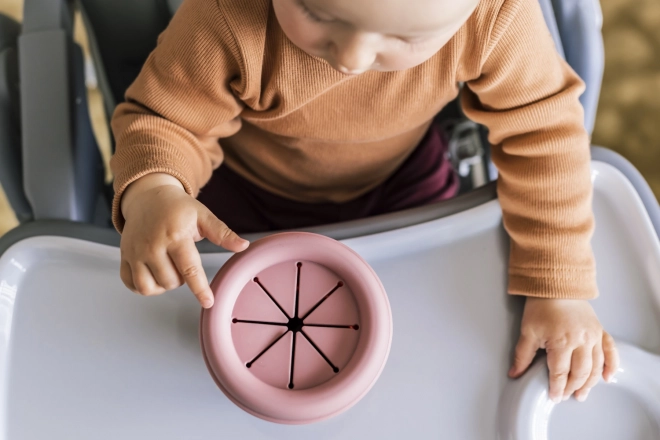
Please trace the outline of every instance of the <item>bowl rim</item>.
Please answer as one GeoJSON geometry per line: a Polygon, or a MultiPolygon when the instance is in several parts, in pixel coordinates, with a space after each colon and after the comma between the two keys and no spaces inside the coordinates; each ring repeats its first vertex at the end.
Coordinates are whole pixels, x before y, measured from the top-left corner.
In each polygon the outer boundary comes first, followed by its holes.
{"type": "Polygon", "coordinates": [[[342,243],[321,235],[303,232],[287,232],[272,235],[253,242],[247,250],[232,256],[217,273],[211,284],[216,300],[214,307],[202,310],[200,321],[200,341],[205,362],[210,373],[217,385],[230,400],[248,413],[268,421],[289,424],[312,423],[333,417],[354,405],[373,387],[384,367],[390,351],[392,336],[392,318],[390,306],[385,290],[374,270],[354,251],[342,243]],[[245,286],[255,275],[272,266],[286,261],[308,261],[321,265],[334,272],[350,287],[358,307],[361,334],[356,348],[347,366],[332,379],[315,387],[302,390],[281,389],[265,383],[248,371],[236,352],[231,334],[231,318],[236,301],[245,286]]]}

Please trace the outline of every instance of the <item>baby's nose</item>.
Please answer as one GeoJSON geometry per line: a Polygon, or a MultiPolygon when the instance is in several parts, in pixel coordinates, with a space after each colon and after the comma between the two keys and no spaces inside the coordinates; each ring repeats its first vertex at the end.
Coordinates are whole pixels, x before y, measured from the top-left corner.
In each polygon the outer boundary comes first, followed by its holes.
{"type": "Polygon", "coordinates": [[[356,33],[340,40],[333,44],[334,56],[337,65],[337,69],[346,74],[357,74],[362,73],[370,69],[375,60],[377,52],[375,39],[365,34],[356,33]]]}

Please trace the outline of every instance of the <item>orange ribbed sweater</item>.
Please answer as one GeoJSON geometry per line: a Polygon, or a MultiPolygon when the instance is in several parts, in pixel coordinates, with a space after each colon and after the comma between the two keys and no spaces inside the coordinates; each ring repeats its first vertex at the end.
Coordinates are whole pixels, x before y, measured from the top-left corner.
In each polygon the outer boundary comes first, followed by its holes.
{"type": "Polygon", "coordinates": [[[127,185],[146,174],[160,171],[178,177],[187,192],[195,197],[222,161],[246,179],[278,195],[305,202],[347,201],[368,191],[389,177],[417,145],[435,114],[459,93],[459,83],[465,83],[460,95],[467,117],[488,127],[494,162],[499,171],[498,191],[505,227],[510,236],[509,293],[558,298],[595,298],[595,268],[590,242],[593,226],[589,144],[578,99],[584,84],[557,53],[536,0],[482,0],[470,18],[439,52],[420,66],[400,72],[371,72],[349,77],[297,48],[283,35],[268,0],[186,0],[177,12],[112,118],[117,148],[111,164],[115,177],[114,223],[120,232],[124,225],[118,203],[127,185]]]}

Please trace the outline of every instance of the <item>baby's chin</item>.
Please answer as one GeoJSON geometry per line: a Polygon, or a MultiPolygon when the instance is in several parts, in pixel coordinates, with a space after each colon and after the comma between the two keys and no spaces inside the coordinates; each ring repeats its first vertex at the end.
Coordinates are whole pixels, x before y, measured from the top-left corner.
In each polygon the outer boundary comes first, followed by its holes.
{"type": "Polygon", "coordinates": [[[371,66],[365,70],[354,72],[348,72],[338,67],[337,64],[323,57],[319,57],[315,57],[323,60],[335,70],[345,75],[349,76],[353,76],[369,72],[380,72],[384,73],[389,72],[396,72],[408,70],[418,66],[422,64],[428,60],[423,60],[419,62],[415,63],[387,64],[375,64],[371,66]]]}
{"type": "Polygon", "coordinates": [[[370,66],[368,69],[357,72],[347,72],[339,68],[339,64],[334,61],[331,56],[325,53],[316,52],[299,48],[312,57],[324,62],[330,66],[335,70],[347,76],[353,76],[368,72],[396,72],[411,69],[420,65],[429,60],[433,55],[425,57],[421,57],[416,59],[388,59],[383,62],[377,62],[370,66]]]}

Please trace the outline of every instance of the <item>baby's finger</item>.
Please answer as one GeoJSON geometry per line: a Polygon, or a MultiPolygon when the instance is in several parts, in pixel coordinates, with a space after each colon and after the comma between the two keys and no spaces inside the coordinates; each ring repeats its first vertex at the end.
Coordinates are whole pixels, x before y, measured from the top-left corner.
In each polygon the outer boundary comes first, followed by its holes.
{"type": "Polygon", "coordinates": [[[590,391],[599,381],[603,371],[604,357],[603,350],[601,344],[597,344],[593,349],[592,354],[593,361],[591,373],[584,386],[583,386],[575,392],[576,399],[581,402],[586,400],[590,391]]]}
{"type": "Polygon", "coordinates": [[[145,263],[139,262],[131,266],[133,277],[133,283],[136,289],[136,292],[145,296],[157,295],[162,293],[166,290],[163,287],[159,286],[154,278],[152,273],[145,263]]]}
{"type": "Polygon", "coordinates": [[[517,378],[525,372],[533,360],[539,347],[538,342],[534,339],[525,335],[521,335],[515,349],[514,361],[508,373],[510,377],[517,378]]]}
{"type": "Polygon", "coordinates": [[[248,248],[249,242],[241,238],[216,217],[207,209],[200,217],[198,227],[202,235],[213,243],[226,249],[233,252],[240,252],[248,248]]]}
{"type": "Polygon", "coordinates": [[[203,308],[210,308],[213,304],[213,295],[209,285],[208,280],[202,267],[200,256],[196,248],[193,240],[183,240],[173,244],[168,251],[177,269],[192,292],[196,296],[203,308]]]}
{"type": "Polygon", "coordinates": [[[130,265],[126,260],[122,259],[120,265],[120,277],[122,281],[129,290],[136,292],[135,286],[133,282],[133,277],[130,265]]]}
{"type": "Polygon", "coordinates": [[[148,268],[150,269],[157,283],[167,291],[172,290],[182,285],[183,280],[171,259],[167,253],[163,252],[163,253],[150,259],[147,263],[148,268]]]}
{"type": "Polygon", "coordinates": [[[611,381],[619,366],[619,357],[614,340],[607,332],[603,332],[602,345],[604,356],[604,364],[603,377],[606,382],[611,382],[611,381]]]}
{"type": "Polygon", "coordinates": [[[571,363],[572,350],[564,348],[557,349],[547,349],[547,360],[549,371],[549,396],[552,401],[556,403],[561,402],[568,379],[568,375],[570,371],[571,363]]]}
{"type": "Polygon", "coordinates": [[[565,390],[563,396],[564,400],[568,399],[576,390],[584,386],[591,373],[593,365],[593,347],[584,345],[579,347],[572,353],[571,368],[565,390]]]}

